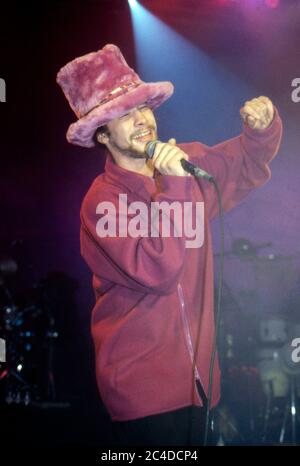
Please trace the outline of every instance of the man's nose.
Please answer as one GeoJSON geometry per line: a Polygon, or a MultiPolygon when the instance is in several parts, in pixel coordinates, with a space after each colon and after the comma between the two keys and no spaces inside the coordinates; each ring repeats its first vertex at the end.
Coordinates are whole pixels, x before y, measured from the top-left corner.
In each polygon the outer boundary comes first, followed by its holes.
{"type": "Polygon", "coordinates": [[[146,118],[142,110],[138,109],[135,109],[133,113],[134,123],[136,125],[141,125],[145,124],[146,120],[146,118]]]}

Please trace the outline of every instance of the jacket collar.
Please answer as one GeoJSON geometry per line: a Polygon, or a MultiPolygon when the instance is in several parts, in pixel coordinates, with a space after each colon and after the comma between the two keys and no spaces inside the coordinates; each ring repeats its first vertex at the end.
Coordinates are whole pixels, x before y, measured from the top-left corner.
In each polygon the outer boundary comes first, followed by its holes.
{"type": "Polygon", "coordinates": [[[155,171],[154,176],[155,177],[151,177],[128,170],[121,167],[114,162],[111,155],[108,151],[104,169],[105,171],[105,176],[109,181],[134,193],[139,193],[140,195],[147,194],[147,198],[149,197],[149,193],[151,194],[157,190],[157,181],[160,176],[159,172],[155,171]]]}

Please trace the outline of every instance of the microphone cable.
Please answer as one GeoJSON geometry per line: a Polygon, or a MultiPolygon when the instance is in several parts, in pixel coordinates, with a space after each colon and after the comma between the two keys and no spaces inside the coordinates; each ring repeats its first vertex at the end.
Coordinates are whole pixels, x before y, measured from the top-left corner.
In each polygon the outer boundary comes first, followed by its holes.
{"type": "Polygon", "coordinates": [[[217,346],[220,327],[221,315],[221,305],[223,284],[224,264],[224,214],[221,195],[218,185],[215,179],[213,177],[210,181],[214,186],[217,196],[219,212],[220,238],[220,260],[218,277],[217,300],[215,318],[215,329],[212,348],[210,361],[209,372],[209,378],[207,400],[207,404],[205,414],[205,422],[204,435],[203,446],[207,446],[208,437],[209,423],[210,411],[210,407],[212,399],[213,379],[214,366],[217,350],[217,346]]]}
{"type": "MultiPolygon", "coordinates": [[[[195,348],[192,367],[192,376],[193,384],[196,379],[196,388],[200,397],[203,398],[203,408],[205,405],[203,445],[201,446],[207,446],[208,438],[210,415],[210,408],[212,400],[213,384],[213,375],[217,349],[218,338],[220,329],[221,313],[221,305],[223,284],[224,264],[224,212],[223,210],[221,193],[217,183],[213,176],[209,175],[211,179],[207,180],[213,184],[217,195],[218,208],[219,212],[220,238],[220,261],[218,277],[217,300],[214,314],[215,328],[211,352],[209,370],[209,378],[207,396],[205,394],[204,389],[201,385],[200,380],[198,386],[196,377],[197,359],[199,344],[199,337],[200,333],[201,319],[199,321],[196,337],[195,348]]],[[[189,431],[190,445],[192,445],[192,437],[193,413],[190,423],[191,423],[189,431]]],[[[198,185],[201,191],[201,186],[199,182],[199,177],[195,176],[198,185]]],[[[191,403],[193,404],[194,397],[191,403]]]]}

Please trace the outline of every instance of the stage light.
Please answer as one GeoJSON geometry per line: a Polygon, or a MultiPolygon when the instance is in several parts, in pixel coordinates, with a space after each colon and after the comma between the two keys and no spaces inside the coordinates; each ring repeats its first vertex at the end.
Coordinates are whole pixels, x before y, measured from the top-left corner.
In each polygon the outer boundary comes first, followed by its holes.
{"type": "Polygon", "coordinates": [[[277,8],[279,5],[279,0],[265,0],[266,5],[270,7],[271,8],[277,8]]]}
{"type": "MultiPolygon", "coordinates": [[[[254,90],[247,84],[230,72],[220,63],[184,37],[160,18],[144,7],[142,2],[137,2],[136,8],[130,8],[135,47],[135,61],[139,75],[147,82],[170,80],[174,85],[176,90],[174,99],[169,99],[165,106],[161,106],[156,113],[159,118],[164,119],[164,125],[160,132],[160,137],[165,138],[170,134],[176,134],[178,140],[188,137],[193,139],[197,137],[197,125],[191,125],[190,121],[201,121],[201,131],[206,134],[208,144],[213,144],[217,134],[217,138],[226,138],[228,128],[221,123],[223,116],[219,115],[220,121],[213,124],[205,117],[210,111],[210,106],[218,106],[222,101],[222,108],[232,105],[232,95],[234,95],[238,106],[240,101],[246,100],[245,96],[254,94],[254,90]],[[179,113],[178,106],[182,115],[187,114],[190,118],[182,118],[177,125],[175,116],[179,113]],[[190,99],[190,89],[197,89],[196,102],[190,99]],[[187,89],[188,96],[184,93],[187,89]],[[170,118],[171,113],[174,117],[170,118]]],[[[240,115],[237,111],[233,125],[240,126],[240,115]]]]}
{"type": "Polygon", "coordinates": [[[138,3],[137,0],[128,0],[128,2],[131,8],[133,8],[137,7],[138,3]]]}

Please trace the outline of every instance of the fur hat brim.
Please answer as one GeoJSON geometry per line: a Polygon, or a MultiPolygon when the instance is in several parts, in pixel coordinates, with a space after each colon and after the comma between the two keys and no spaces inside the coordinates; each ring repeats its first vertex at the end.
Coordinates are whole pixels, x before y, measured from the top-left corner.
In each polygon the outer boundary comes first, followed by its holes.
{"type": "Polygon", "coordinates": [[[142,83],[137,87],[103,104],[98,106],[86,115],[70,125],[67,132],[67,139],[70,143],[84,147],[90,148],[95,146],[93,138],[97,128],[106,124],[110,121],[123,115],[139,105],[146,104],[153,110],[160,105],[173,94],[174,88],[172,82],[158,82],[156,83],[142,83]]]}

